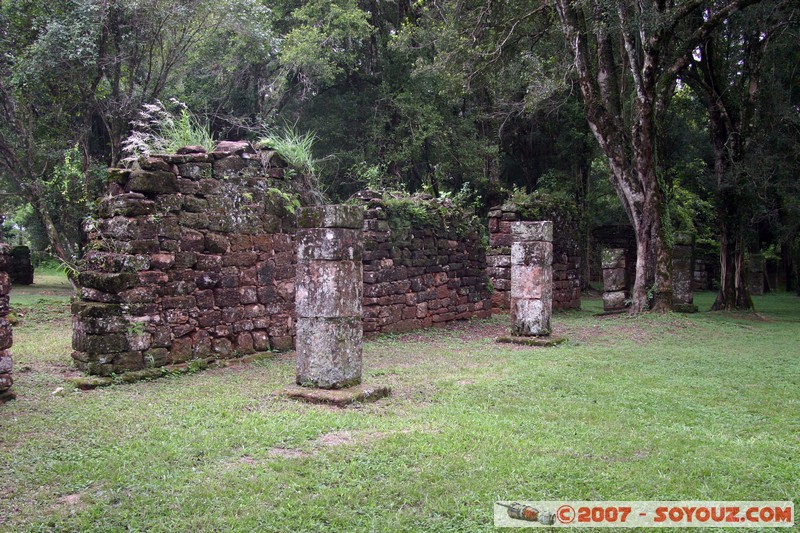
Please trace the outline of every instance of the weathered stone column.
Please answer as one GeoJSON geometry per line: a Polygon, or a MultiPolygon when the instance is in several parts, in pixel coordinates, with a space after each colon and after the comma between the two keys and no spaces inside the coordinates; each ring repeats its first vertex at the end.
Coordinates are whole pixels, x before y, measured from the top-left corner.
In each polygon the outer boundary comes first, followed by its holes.
{"type": "Polygon", "coordinates": [[[697,308],[693,304],[693,282],[694,272],[693,263],[694,235],[686,233],[677,233],[674,237],[674,244],[672,256],[673,282],[673,300],[675,310],[681,312],[696,312],[697,308]]]}
{"type": "Polygon", "coordinates": [[[545,336],[551,334],[551,326],[553,279],[552,269],[553,249],[552,241],[553,225],[550,221],[512,223],[511,270],[511,302],[512,334],[516,336],[545,336]]]}
{"type": "Polygon", "coordinates": [[[328,205],[301,208],[298,214],[296,295],[296,381],[299,385],[329,389],[349,387],[360,383],[362,372],[362,308],[363,274],[362,260],[363,250],[363,206],[328,205]]]}
{"type": "Polygon", "coordinates": [[[11,325],[6,318],[9,312],[9,296],[11,285],[10,278],[7,272],[10,260],[10,247],[4,243],[0,243],[0,404],[15,398],[15,394],[9,390],[13,384],[12,373],[13,364],[10,349],[12,345],[12,332],[11,325]]]}
{"type": "Polygon", "coordinates": [[[695,258],[693,262],[693,282],[692,287],[693,291],[705,291],[708,287],[708,275],[705,260],[701,258],[695,258]]]}
{"type": "Polygon", "coordinates": [[[621,248],[616,248],[612,249],[603,249],[602,254],[603,288],[603,306],[605,312],[617,312],[625,310],[625,301],[627,297],[627,287],[625,253],[625,249],[621,248]]]}

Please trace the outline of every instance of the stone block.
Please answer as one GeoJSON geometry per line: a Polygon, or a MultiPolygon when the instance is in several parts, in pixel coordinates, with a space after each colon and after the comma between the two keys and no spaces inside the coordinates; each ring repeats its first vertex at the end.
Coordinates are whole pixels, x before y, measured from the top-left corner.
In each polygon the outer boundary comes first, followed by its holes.
{"type": "Polygon", "coordinates": [[[117,216],[132,217],[149,215],[155,212],[155,202],[146,198],[142,193],[125,193],[104,198],[98,202],[97,213],[100,218],[109,218],[117,216]]]}
{"type": "Polygon", "coordinates": [[[546,298],[552,298],[552,268],[549,266],[537,265],[513,265],[511,271],[511,298],[533,298],[537,299],[546,298]]]}
{"type": "Polygon", "coordinates": [[[172,363],[182,363],[191,359],[193,355],[193,347],[192,338],[188,336],[173,339],[170,351],[170,358],[172,363]]]}
{"type": "Polygon", "coordinates": [[[157,368],[166,365],[168,362],[169,351],[165,348],[161,347],[162,348],[151,348],[143,353],[143,362],[145,367],[150,368],[157,368]]]}
{"type": "Polygon", "coordinates": [[[191,163],[186,163],[177,165],[179,176],[193,180],[210,179],[213,177],[212,172],[212,165],[209,163],[197,163],[193,162],[191,163]]]}
{"type": "Polygon", "coordinates": [[[253,346],[255,350],[261,352],[270,350],[270,346],[269,337],[267,332],[262,330],[252,332],[253,346]]]}
{"type": "Polygon", "coordinates": [[[238,288],[222,288],[214,290],[214,300],[217,307],[234,307],[240,305],[240,294],[238,288]]]}
{"type": "Polygon", "coordinates": [[[133,164],[134,170],[159,171],[170,172],[172,167],[160,157],[142,156],[133,164]]]}
{"type": "Polygon", "coordinates": [[[295,348],[295,337],[288,335],[281,336],[270,336],[271,344],[273,349],[279,351],[289,351],[295,348]]]}
{"type": "Polygon", "coordinates": [[[603,271],[603,287],[605,292],[622,291],[627,290],[626,275],[626,268],[605,268],[603,271]]]}
{"type": "Polygon", "coordinates": [[[116,354],[113,359],[113,372],[118,373],[123,373],[129,371],[141,370],[145,367],[143,355],[141,351],[127,351],[116,354]]]}
{"type": "Polygon", "coordinates": [[[299,228],[340,228],[363,229],[364,211],[363,206],[349,205],[325,205],[321,206],[303,207],[298,210],[297,223],[299,228]]]}
{"type": "MultiPolygon", "coordinates": [[[[215,180],[228,180],[240,178],[254,178],[264,176],[263,167],[259,161],[255,160],[249,160],[237,157],[224,157],[213,162],[213,171],[215,180]]],[[[219,183],[214,188],[218,189],[219,183]]]]}
{"type": "Polygon", "coordinates": [[[155,223],[149,220],[141,218],[133,218],[117,216],[112,218],[100,220],[97,225],[100,231],[106,239],[110,239],[131,240],[129,241],[155,239],[157,236],[157,227],[155,223]]]}
{"type": "Polygon", "coordinates": [[[297,325],[296,352],[297,350],[296,383],[303,386],[311,386],[328,389],[348,387],[360,383],[362,366],[362,330],[360,317],[338,318],[298,318],[297,325]]]}
{"type": "Polygon", "coordinates": [[[552,242],[553,238],[553,223],[550,221],[536,221],[534,222],[513,222],[511,225],[511,234],[514,242],[535,241],[539,241],[552,242]]]}
{"type": "Polygon", "coordinates": [[[222,358],[229,358],[233,353],[233,344],[229,339],[225,338],[212,339],[212,352],[222,358]]]}
{"type": "Polygon", "coordinates": [[[528,242],[514,242],[511,247],[510,264],[513,265],[551,265],[553,261],[553,247],[552,243],[544,241],[532,241],[528,242]]]}
{"type": "Polygon", "coordinates": [[[255,352],[253,337],[249,331],[245,331],[238,334],[236,338],[236,350],[240,355],[250,354],[255,352]]]}
{"type": "Polygon", "coordinates": [[[604,292],[602,296],[603,300],[603,306],[605,311],[616,311],[625,309],[626,293],[625,291],[615,291],[611,292],[604,292]]]}
{"type": "MultiPolygon", "coordinates": [[[[251,154],[255,154],[256,152],[252,145],[246,141],[219,141],[211,154],[216,158],[223,158],[236,155],[251,154]]],[[[231,158],[235,160],[239,158],[231,158]]]]}
{"type": "Polygon", "coordinates": [[[552,302],[544,299],[520,298],[515,298],[511,297],[510,306],[512,322],[511,330],[513,335],[518,336],[538,336],[549,335],[551,331],[550,319],[552,311],[552,302]]]}
{"type": "Polygon", "coordinates": [[[12,346],[13,342],[12,330],[12,326],[6,318],[0,318],[0,351],[6,350],[12,346]]]}
{"type": "Polygon", "coordinates": [[[7,350],[0,350],[0,374],[8,374],[12,373],[13,367],[13,361],[10,352],[7,350]]]}
{"type": "Polygon", "coordinates": [[[0,374],[0,392],[4,392],[11,388],[13,384],[13,379],[11,374],[0,374]]]}
{"type": "Polygon", "coordinates": [[[90,302],[74,302],[71,306],[71,313],[80,320],[85,319],[97,318],[122,317],[122,307],[118,304],[109,304],[90,302]]]}
{"type": "Polygon", "coordinates": [[[297,261],[321,260],[336,261],[361,261],[363,256],[362,231],[355,229],[333,228],[300,228],[297,233],[297,261]]]}
{"type": "Polygon", "coordinates": [[[625,249],[621,248],[616,248],[612,249],[603,249],[601,253],[601,265],[603,269],[625,268],[625,249]]]}
{"type": "Polygon", "coordinates": [[[78,330],[73,330],[73,340],[72,345],[75,350],[85,352],[92,354],[103,354],[123,352],[129,350],[129,346],[127,338],[125,334],[120,333],[100,335],[87,335],[78,330]]]}
{"type": "Polygon", "coordinates": [[[130,288],[136,285],[139,278],[137,274],[132,272],[110,273],[105,273],[93,271],[85,271],[79,273],[78,280],[78,284],[83,287],[93,288],[111,294],[117,294],[130,288]]]}
{"type": "Polygon", "coordinates": [[[169,194],[178,192],[177,176],[169,171],[156,171],[134,170],[131,174],[127,184],[128,190],[132,192],[159,194],[169,194]]]}
{"type": "Polygon", "coordinates": [[[296,311],[298,316],[309,317],[355,317],[361,315],[361,301],[363,289],[362,276],[362,262],[346,261],[311,261],[306,263],[298,263],[297,268],[296,293],[296,311]]]}
{"type": "Polygon", "coordinates": [[[205,249],[205,236],[200,232],[192,229],[184,228],[181,232],[180,242],[181,246],[181,251],[186,252],[203,252],[205,249]]]}

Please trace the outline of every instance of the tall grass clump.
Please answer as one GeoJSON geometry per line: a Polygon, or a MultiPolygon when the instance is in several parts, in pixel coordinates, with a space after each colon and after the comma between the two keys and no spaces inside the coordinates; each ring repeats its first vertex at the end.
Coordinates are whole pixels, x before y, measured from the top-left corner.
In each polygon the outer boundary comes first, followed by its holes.
{"type": "Polygon", "coordinates": [[[274,150],[288,164],[291,169],[289,177],[298,180],[301,187],[301,194],[312,203],[318,204],[323,202],[323,196],[320,191],[316,165],[317,161],[313,155],[313,147],[317,135],[313,132],[302,133],[294,126],[286,125],[281,128],[265,127],[263,136],[257,141],[260,146],[274,150]]]}
{"type": "Polygon", "coordinates": [[[209,151],[213,150],[215,142],[208,123],[200,119],[190,112],[185,104],[173,98],[174,111],[169,110],[162,102],[157,100],[155,104],[145,104],[140,111],[137,119],[131,122],[132,130],[130,135],[123,143],[123,151],[128,154],[130,158],[157,153],[175,153],[179,148],[187,146],[200,146],[209,151]]]}

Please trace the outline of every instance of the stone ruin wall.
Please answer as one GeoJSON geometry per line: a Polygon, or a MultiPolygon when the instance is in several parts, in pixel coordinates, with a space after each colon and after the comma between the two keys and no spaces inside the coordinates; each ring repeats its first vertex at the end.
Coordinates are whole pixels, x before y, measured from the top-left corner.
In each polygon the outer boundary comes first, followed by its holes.
{"type": "MultiPolygon", "coordinates": [[[[127,169],[109,169],[109,194],[98,203],[95,218],[86,225],[91,245],[79,267],[80,300],[73,304],[73,357],[80,370],[102,375],[182,363],[195,359],[236,357],[257,351],[292,349],[295,339],[296,218],[286,199],[294,193],[291,182],[284,178],[285,165],[273,151],[253,149],[248,143],[222,142],[212,153],[192,152],[143,158],[127,169]]],[[[464,239],[444,227],[418,227],[409,234],[398,234],[389,227],[386,207],[375,197],[364,200],[364,333],[404,331],[453,320],[489,316],[489,297],[485,275],[485,252],[478,231],[464,239]]]]}
{"type": "Polygon", "coordinates": [[[9,298],[11,286],[10,278],[7,272],[10,262],[10,247],[4,243],[0,243],[0,404],[15,397],[14,393],[10,389],[13,384],[12,372],[13,368],[13,362],[10,350],[12,343],[12,326],[6,317],[10,313],[9,298]]]}
{"type": "Polygon", "coordinates": [[[221,142],[214,152],[156,156],[139,160],[129,169],[109,170],[109,194],[98,203],[96,219],[87,226],[92,250],[85,255],[79,272],[80,301],[73,305],[73,357],[81,370],[103,375],[179,363],[206,357],[226,358],[271,349],[290,349],[293,345],[294,281],[295,273],[294,218],[287,210],[284,194],[292,193],[291,183],[284,179],[284,164],[271,150],[254,150],[248,143],[221,142]]]}
{"type": "Polygon", "coordinates": [[[636,240],[633,226],[620,224],[618,225],[607,225],[595,227],[591,232],[590,277],[591,281],[603,282],[602,254],[604,249],[625,249],[624,260],[626,273],[625,280],[626,287],[632,287],[635,278],[636,258],[636,240]]]}
{"type": "MultiPolygon", "coordinates": [[[[489,240],[490,248],[487,255],[487,273],[493,284],[492,305],[494,309],[510,309],[511,267],[512,223],[524,220],[519,208],[511,202],[491,209],[489,213],[489,240]]],[[[574,221],[559,220],[556,216],[544,217],[554,222],[552,271],[553,275],[553,290],[552,305],[553,309],[580,309],[581,297],[580,267],[581,261],[578,241],[572,230],[578,227],[574,221]]]]}
{"type": "MultiPolygon", "coordinates": [[[[366,206],[364,225],[364,286],[363,309],[365,334],[380,332],[402,332],[457,320],[473,318],[488,318],[491,313],[491,303],[486,274],[486,247],[482,244],[481,231],[476,220],[466,229],[460,211],[449,212],[439,223],[413,224],[408,228],[392,225],[392,206],[377,194],[361,193],[366,206]]],[[[422,208],[437,209],[436,200],[416,200],[422,208]]],[[[449,211],[446,206],[439,213],[449,211]]]]}

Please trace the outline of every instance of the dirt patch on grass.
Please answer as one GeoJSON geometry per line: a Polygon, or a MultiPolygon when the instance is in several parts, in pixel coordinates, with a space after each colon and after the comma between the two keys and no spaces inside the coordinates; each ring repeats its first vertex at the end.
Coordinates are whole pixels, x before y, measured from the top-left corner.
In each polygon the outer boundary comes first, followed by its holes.
{"type": "Polygon", "coordinates": [[[317,438],[314,442],[314,446],[316,449],[351,445],[361,445],[366,444],[384,439],[394,435],[405,434],[410,434],[413,430],[406,429],[402,430],[376,431],[361,430],[357,431],[345,430],[326,433],[317,438]]]}
{"type": "Polygon", "coordinates": [[[606,345],[617,343],[621,340],[633,341],[638,344],[644,344],[662,337],[666,334],[671,335],[681,334],[688,329],[698,327],[686,317],[678,314],[632,316],[623,314],[605,315],[593,317],[592,323],[579,325],[563,326],[563,335],[570,340],[584,344],[596,343],[606,345]]]}
{"type": "Polygon", "coordinates": [[[65,515],[68,514],[75,514],[86,509],[88,506],[83,500],[86,493],[84,492],[77,492],[59,497],[51,507],[51,511],[55,514],[65,515]]]}
{"type": "MultiPolygon", "coordinates": [[[[267,452],[271,457],[294,458],[303,458],[308,457],[312,454],[298,449],[292,448],[272,447],[267,452]]],[[[246,456],[241,461],[251,464],[256,463],[253,459],[246,456]]]]}

